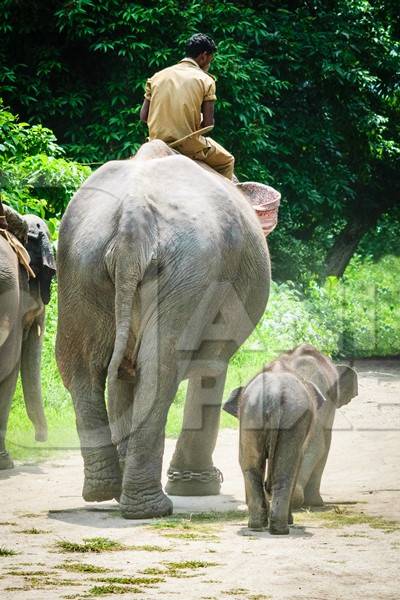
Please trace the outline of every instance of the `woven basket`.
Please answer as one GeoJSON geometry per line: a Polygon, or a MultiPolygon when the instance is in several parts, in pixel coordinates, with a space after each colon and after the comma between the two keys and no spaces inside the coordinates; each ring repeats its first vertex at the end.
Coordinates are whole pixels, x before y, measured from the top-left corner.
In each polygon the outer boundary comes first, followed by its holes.
{"type": "Polygon", "coordinates": [[[242,184],[238,184],[238,186],[245,195],[247,199],[254,209],[259,220],[261,226],[265,235],[270,234],[275,228],[278,222],[278,212],[280,203],[281,195],[277,190],[269,186],[255,182],[246,182],[242,184]]]}

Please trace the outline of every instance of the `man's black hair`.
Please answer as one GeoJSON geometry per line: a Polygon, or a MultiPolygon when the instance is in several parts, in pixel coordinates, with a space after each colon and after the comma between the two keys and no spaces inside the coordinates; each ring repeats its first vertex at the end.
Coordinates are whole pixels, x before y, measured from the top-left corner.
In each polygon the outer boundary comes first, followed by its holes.
{"type": "Polygon", "coordinates": [[[206,52],[209,54],[213,54],[216,50],[216,45],[212,38],[206,35],[201,33],[193,34],[186,44],[186,56],[191,58],[195,58],[202,53],[206,52]]]}

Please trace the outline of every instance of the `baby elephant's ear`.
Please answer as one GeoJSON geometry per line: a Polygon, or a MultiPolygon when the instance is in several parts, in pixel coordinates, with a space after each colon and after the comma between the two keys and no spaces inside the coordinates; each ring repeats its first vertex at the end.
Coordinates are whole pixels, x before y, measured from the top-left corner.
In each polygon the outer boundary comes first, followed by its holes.
{"type": "Polygon", "coordinates": [[[239,416],[239,401],[241,394],[243,390],[243,387],[239,387],[232,391],[228,399],[223,406],[223,410],[234,416],[238,418],[239,416]]]}
{"type": "Polygon", "coordinates": [[[358,379],[357,374],[354,369],[346,365],[336,365],[338,376],[337,395],[336,404],[338,408],[348,403],[355,397],[358,395],[358,379]]]}

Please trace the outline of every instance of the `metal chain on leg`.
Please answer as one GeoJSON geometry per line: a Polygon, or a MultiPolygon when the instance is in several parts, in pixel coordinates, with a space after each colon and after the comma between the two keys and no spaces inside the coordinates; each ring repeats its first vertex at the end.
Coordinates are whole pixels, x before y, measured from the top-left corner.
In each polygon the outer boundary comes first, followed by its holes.
{"type": "Polygon", "coordinates": [[[175,481],[198,481],[202,483],[207,483],[213,481],[219,481],[221,484],[223,481],[223,474],[218,468],[214,467],[212,469],[201,471],[196,471],[186,470],[180,471],[175,469],[169,468],[167,474],[168,480],[172,482],[175,481]]]}

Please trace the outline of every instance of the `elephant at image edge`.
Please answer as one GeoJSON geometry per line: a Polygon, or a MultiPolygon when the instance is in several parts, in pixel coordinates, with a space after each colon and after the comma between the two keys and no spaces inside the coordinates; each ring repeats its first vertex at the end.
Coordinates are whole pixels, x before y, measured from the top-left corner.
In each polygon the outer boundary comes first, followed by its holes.
{"type": "Polygon", "coordinates": [[[9,413],[19,372],[21,371],[24,399],[28,415],[34,426],[36,441],[43,441],[47,440],[47,425],[43,408],[40,377],[41,353],[44,330],[45,306],[49,301],[51,281],[55,273],[55,264],[51,249],[50,236],[47,226],[40,218],[34,215],[20,215],[8,207],[4,207],[10,230],[15,232],[25,244],[31,259],[31,267],[37,277],[28,279],[27,271],[19,264],[16,254],[6,240],[0,235],[0,469],[9,469],[13,467],[13,462],[5,448],[5,440],[9,413]]]}
{"type": "Polygon", "coordinates": [[[83,496],[88,502],[118,498],[125,518],[140,518],[171,514],[172,502],[162,491],[161,474],[167,414],[181,380],[189,379],[183,426],[170,467],[172,474],[166,490],[172,495],[198,495],[219,493],[220,483],[212,458],[218,431],[221,401],[229,358],[250,334],[264,311],[269,291],[270,267],[267,245],[256,217],[244,194],[235,185],[205,166],[172,152],[163,142],[153,141],[143,145],[133,160],[109,162],[94,173],[74,196],[62,220],[58,249],[59,315],[56,354],[63,380],[73,399],[85,473],[83,496]],[[195,475],[188,480],[180,476],[184,470],[195,475]],[[108,388],[108,405],[105,401],[106,379],[108,388]],[[124,467],[121,481],[120,464],[124,467]]]}

